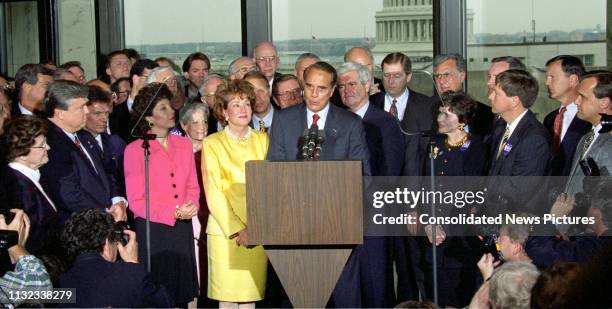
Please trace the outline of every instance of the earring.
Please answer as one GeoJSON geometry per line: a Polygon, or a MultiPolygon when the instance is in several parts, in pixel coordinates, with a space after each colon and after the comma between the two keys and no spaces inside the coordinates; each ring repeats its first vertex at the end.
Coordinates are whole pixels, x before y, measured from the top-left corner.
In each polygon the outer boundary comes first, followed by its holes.
{"type": "Polygon", "coordinates": [[[150,121],[149,120],[148,124],[150,128],[153,128],[154,127],[154,123],[150,121]]]}
{"type": "Polygon", "coordinates": [[[461,123],[459,123],[458,128],[460,131],[465,131],[465,124],[461,123]]]}

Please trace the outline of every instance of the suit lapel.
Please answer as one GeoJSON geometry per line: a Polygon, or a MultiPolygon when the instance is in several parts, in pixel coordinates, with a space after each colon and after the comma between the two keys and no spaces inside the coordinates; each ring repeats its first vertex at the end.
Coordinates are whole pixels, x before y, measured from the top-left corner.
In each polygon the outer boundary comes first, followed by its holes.
{"type": "Polygon", "coordinates": [[[90,168],[93,174],[97,176],[98,181],[102,182],[106,191],[110,193],[110,185],[108,181],[108,178],[105,172],[104,166],[101,161],[103,154],[96,140],[90,133],[82,131],[78,131],[77,134],[81,140],[91,158],[90,162],[88,158],[84,158],[87,164],[90,168]],[[96,170],[90,165],[92,161],[96,170]],[[85,137],[85,134],[90,135],[85,137]]]}
{"type": "Polygon", "coordinates": [[[322,146],[321,160],[328,160],[333,158],[333,149],[335,149],[336,140],[339,130],[337,126],[336,116],[336,107],[329,103],[330,106],[325,123],[324,133],[325,131],[325,140],[322,146]]]}

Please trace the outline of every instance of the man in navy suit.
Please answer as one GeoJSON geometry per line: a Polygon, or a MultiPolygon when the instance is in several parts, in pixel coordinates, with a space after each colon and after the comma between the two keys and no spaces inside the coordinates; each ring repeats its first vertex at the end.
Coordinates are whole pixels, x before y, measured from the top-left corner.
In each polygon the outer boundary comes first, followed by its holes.
{"type": "MultiPolygon", "coordinates": [[[[464,88],[465,79],[467,78],[467,65],[465,59],[461,56],[457,54],[440,54],[434,58],[433,63],[434,79],[437,91],[441,95],[450,91],[457,92],[466,91],[464,88]]],[[[473,119],[468,125],[469,133],[484,137],[492,130],[494,117],[490,107],[478,101],[476,113],[473,119]]],[[[437,94],[432,98],[439,103],[441,98],[437,94]]]]}
{"type": "Polygon", "coordinates": [[[118,196],[113,176],[107,173],[99,156],[86,146],[86,140],[92,138],[89,133],[80,131],[85,125],[88,111],[87,104],[88,88],[75,82],[69,81],[57,81],[50,86],[45,99],[45,112],[49,122],[49,129],[47,133],[47,142],[51,149],[48,153],[49,162],[41,168],[41,183],[57,207],[62,223],[74,212],[86,208],[97,208],[106,209],[118,220],[124,220],[126,216],[126,208],[127,202],[124,197],[118,196]]]}
{"type": "Polygon", "coordinates": [[[61,235],[61,240],[68,253],[75,258],[72,268],[62,275],[59,280],[59,287],[64,288],[73,288],[77,290],[76,303],[68,304],[61,304],[60,307],[173,307],[172,300],[164,288],[155,284],[138,260],[138,245],[135,232],[128,230],[121,231],[116,229],[112,217],[108,214],[98,209],[85,209],[74,214],[66,223],[61,235]],[[125,245],[120,242],[120,238],[126,236],[130,239],[125,245]],[[121,257],[122,261],[117,263],[117,254],[121,257]]]}
{"type": "MultiPolygon", "coordinates": [[[[396,52],[388,55],[382,60],[383,84],[386,92],[381,92],[369,99],[372,104],[389,113],[396,118],[395,123],[406,133],[417,133],[434,129],[433,106],[433,99],[408,88],[408,84],[412,78],[412,66],[410,58],[402,53],[396,52]]],[[[418,248],[414,237],[394,237],[393,244],[393,257],[397,274],[397,301],[419,300],[419,290],[416,277],[418,271],[413,254],[418,248]]],[[[405,157],[401,175],[406,176],[422,176],[425,172],[425,160],[427,156],[427,150],[429,139],[415,135],[410,135],[405,137],[405,157]]],[[[411,177],[412,185],[416,185],[417,178],[411,177]]]]}
{"type": "Polygon", "coordinates": [[[568,176],[570,171],[571,164],[578,142],[582,136],[590,130],[591,126],[588,122],[576,117],[578,109],[576,103],[578,96],[578,86],[580,81],[580,77],[586,72],[581,60],[575,56],[561,55],[548,60],[546,64],[546,84],[548,88],[549,97],[561,103],[561,107],[552,111],[544,118],[544,124],[551,135],[553,142],[553,158],[551,164],[551,176],[568,176]]]}
{"type": "MultiPolygon", "coordinates": [[[[370,158],[370,164],[373,176],[400,176],[405,153],[404,138],[393,116],[370,104],[368,94],[372,81],[372,75],[366,66],[353,62],[346,62],[339,67],[338,72],[339,77],[337,86],[342,102],[349,110],[362,118],[364,125],[370,158]]],[[[354,293],[361,293],[364,307],[390,307],[395,306],[392,262],[390,252],[391,240],[387,237],[369,237],[365,236],[363,245],[356,247],[348,263],[357,263],[361,289],[355,289],[354,293]]]]}
{"type": "MultiPolygon", "coordinates": [[[[337,79],[336,70],[326,62],[317,62],[306,69],[304,74],[305,82],[304,92],[305,104],[296,105],[277,112],[273,120],[270,139],[270,144],[267,156],[267,160],[302,160],[301,141],[304,130],[315,124],[325,132],[325,141],[322,146],[320,160],[361,160],[363,164],[363,175],[370,175],[370,163],[366,136],[361,119],[355,114],[330,104],[329,100],[333,93],[337,79]]],[[[361,307],[361,296],[358,291],[359,281],[355,279],[358,273],[355,269],[357,264],[349,261],[340,278],[332,295],[333,304],[337,307],[361,307]]]]}
{"type": "MultiPolygon", "coordinates": [[[[529,109],[534,103],[537,97],[538,89],[538,84],[535,78],[525,71],[519,70],[508,70],[497,75],[495,87],[489,95],[494,113],[498,114],[507,123],[505,127],[501,126],[497,128],[492,141],[492,161],[488,176],[542,176],[547,173],[551,154],[549,135],[546,129],[529,109]]],[[[535,209],[540,206],[535,195],[542,187],[540,180],[528,177],[506,177],[502,178],[494,178],[489,184],[489,193],[495,201],[509,201],[510,210],[521,210],[533,213],[541,213],[545,209],[535,209]],[[500,180],[507,181],[499,184],[500,180]]],[[[496,209],[487,209],[492,212],[496,209]]]]}
{"type": "Polygon", "coordinates": [[[43,102],[48,85],[53,82],[53,71],[39,64],[25,64],[16,72],[15,79],[15,83],[17,94],[19,99],[12,107],[12,116],[14,117],[22,115],[31,115],[36,111],[41,111],[44,109],[43,102]]]}
{"type": "Polygon", "coordinates": [[[92,137],[83,141],[88,149],[97,154],[101,159],[108,174],[112,175],[115,180],[118,193],[124,196],[125,190],[123,167],[123,155],[126,144],[117,134],[108,134],[108,121],[112,103],[110,94],[98,87],[94,86],[88,86],[89,90],[87,107],[89,112],[88,113],[85,127],[82,131],[89,133],[92,137]]]}

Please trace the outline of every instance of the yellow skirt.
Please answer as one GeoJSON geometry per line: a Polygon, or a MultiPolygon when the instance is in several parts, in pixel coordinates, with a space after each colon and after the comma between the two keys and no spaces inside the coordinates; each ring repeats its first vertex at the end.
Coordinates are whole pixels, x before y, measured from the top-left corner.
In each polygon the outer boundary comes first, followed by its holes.
{"type": "Polygon", "coordinates": [[[208,269],[208,289],[207,293],[209,298],[221,301],[232,302],[250,302],[262,300],[265,294],[265,290],[267,270],[267,257],[262,246],[258,246],[251,248],[247,248],[237,245],[235,239],[228,239],[222,236],[207,235],[208,269]]]}

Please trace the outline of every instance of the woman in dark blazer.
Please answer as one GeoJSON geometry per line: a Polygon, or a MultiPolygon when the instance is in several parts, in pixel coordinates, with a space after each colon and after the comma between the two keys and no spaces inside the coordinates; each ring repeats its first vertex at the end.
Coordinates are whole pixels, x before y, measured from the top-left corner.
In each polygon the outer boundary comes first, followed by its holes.
{"type": "Polygon", "coordinates": [[[25,248],[34,254],[38,253],[47,242],[59,231],[60,225],[55,205],[39,182],[40,175],[39,168],[48,162],[48,147],[45,136],[47,129],[46,121],[33,116],[21,116],[8,122],[5,128],[4,137],[6,148],[6,158],[19,186],[19,194],[24,210],[30,219],[31,225],[30,235],[25,248]]]}
{"type": "MultiPolygon", "coordinates": [[[[433,262],[431,246],[435,244],[437,248],[439,306],[463,307],[469,304],[471,295],[475,293],[477,285],[478,271],[476,264],[481,255],[480,248],[480,241],[477,237],[467,236],[452,236],[446,237],[446,233],[453,234],[451,230],[455,226],[437,226],[436,240],[432,242],[432,225],[424,226],[426,237],[419,238],[420,248],[418,255],[419,267],[423,273],[426,298],[433,298],[432,282],[433,278],[433,262]]],[[[434,172],[436,177],[450,176],[479,176],[486,175],[486,165],[488,154],[488,149],[479,136],[472,135],[469,131],[469,126],[476,112],[478,103],[466,94],[450,92],[443,95],[437,118],[438,131],[447,136],[434,138],[435,145],[433,149],[434,165],[434,172]]],[[[450,205],[444,205],[438,209],[438,215],[453,216],[468,208],[459,209],[450,205]]],[[[431,164],[428,158],[426,165],[426,176],[430,175],[431,164]]]]}

